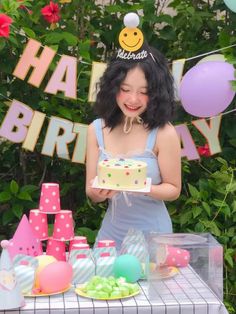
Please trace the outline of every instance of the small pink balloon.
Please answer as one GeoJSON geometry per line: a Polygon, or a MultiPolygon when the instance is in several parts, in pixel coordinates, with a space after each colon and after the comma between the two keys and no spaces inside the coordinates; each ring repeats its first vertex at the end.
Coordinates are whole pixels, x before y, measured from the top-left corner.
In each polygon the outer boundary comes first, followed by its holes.
{"type": "Polygon", "coordinates": [[[211,62],[205,62],[196,65],[185,74],[180,85],[180,98],[183,106],[186,112],[194,116],[201,117],[209,117],[217,115],[225,110],[231,103],[236,93],[232,89],[230,81],[234,79],[234,67],[230,64],[226,62],[213,61],[211,62]]]}
{"type": "Polygon", "coordinates": [[[63,261],[57,261],[47,265],[38,275],[40,290],[41,288],[41,292],[51,294],[49,293],[54,293],[62,291],[69,287],[71,283],[73,274],[72,266],[68,263],[63,261]]]}

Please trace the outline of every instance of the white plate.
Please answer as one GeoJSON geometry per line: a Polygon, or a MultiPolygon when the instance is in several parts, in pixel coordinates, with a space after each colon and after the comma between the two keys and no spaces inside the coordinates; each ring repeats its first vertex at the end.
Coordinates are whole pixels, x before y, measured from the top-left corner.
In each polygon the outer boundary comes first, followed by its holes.
{"type": "Polygon", "coordinates": [[[135,292],[126,296],[120,297],[112,297],[102,298],[96,297],[92,297],[88,295],[81,289],[84,286],[77,286],[76,290],[75,288],[75,293],[79,295],[80,296],[92,299],[101,300],[111,300],[124,299],[132,297],[138,295],[140,292],[140,288],[135,292]]]}
{"type": "Polygon", "coordinates": [[[98,182],[98,177],[96,176],[93,182],[92,186],[93,188],[104,189],[120,191],[135,192],[150,192],[151,186],[151,178],[147,178],[146,183],[146,187],[141,189],[126,189],[122,188],[124,189],[114,187],[114,188],[103,186],[99,185],[98,182]]]}

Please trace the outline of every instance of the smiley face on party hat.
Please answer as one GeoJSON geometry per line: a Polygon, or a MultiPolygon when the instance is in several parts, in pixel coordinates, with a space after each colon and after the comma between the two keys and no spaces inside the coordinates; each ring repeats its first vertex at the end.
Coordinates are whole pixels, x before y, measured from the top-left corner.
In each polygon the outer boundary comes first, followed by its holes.
{"type": "Polygon", "coordinates": [[[136,13],[130,12],[124,16],[124,22],[125,28],[122,29],[119,35],[119,43],[120,47],[117,52],[116,59],[125,61],[130,62],[139,62],[151,57],[155,63],[156,61],[152,54],[149,46],[145,40],[142,31],[137,27],[139,24],[139,17],[136,13]]]}
{"type": "Polygon", "coordinates": [[[124,18],[124,24],[126,27],[120,32],[119,37],[119,41],[120,45],[124,50],[133,52],[138,50],[142,47],[144,40],[144,38],[141,30],[136,27],[139,25],[139,18],[137,14],[131,12],[131,13],[126,14],[124,18]]]}

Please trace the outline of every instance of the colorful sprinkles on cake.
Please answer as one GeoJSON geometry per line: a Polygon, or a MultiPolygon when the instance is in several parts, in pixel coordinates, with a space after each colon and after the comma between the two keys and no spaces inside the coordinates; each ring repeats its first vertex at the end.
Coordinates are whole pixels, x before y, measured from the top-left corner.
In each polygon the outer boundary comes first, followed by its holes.
{"type": "Polygon", "coordinates": [[[99,184],[105,188],[112,189],[112,188],[127,189],[142,189],[146,184],[146,179],[147,165],[144,161],[139,161],[126,158],[115,158],[113,159],[106,159],[99,162],[98,171],[98,180],[99,184]]]}

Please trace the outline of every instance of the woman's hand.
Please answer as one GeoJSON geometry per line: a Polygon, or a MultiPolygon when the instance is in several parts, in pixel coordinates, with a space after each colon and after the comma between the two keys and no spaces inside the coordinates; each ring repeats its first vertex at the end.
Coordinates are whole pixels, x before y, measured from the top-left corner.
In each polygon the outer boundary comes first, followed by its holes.
{"type": "Polygon", "coordinates": [[[94,179],[90,181],[89,194],[90,197],[93,201],[98,202],[102,202],[106,200],[106,199],[110,199],[119,192],[112,190],[108,189],[104,189],[96,188],[92,187],[92,186],[94,179]]]}

